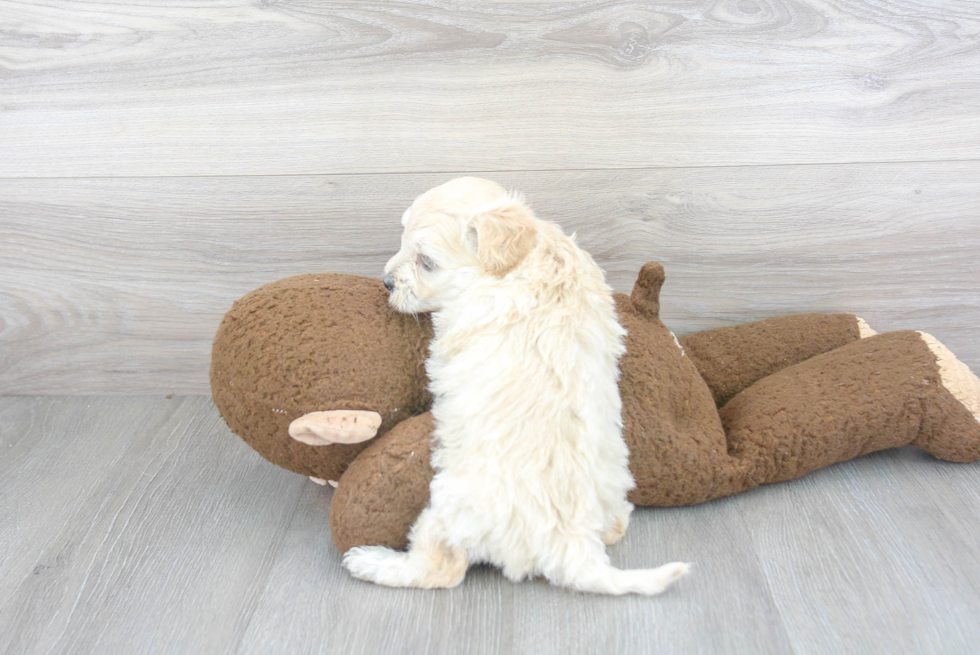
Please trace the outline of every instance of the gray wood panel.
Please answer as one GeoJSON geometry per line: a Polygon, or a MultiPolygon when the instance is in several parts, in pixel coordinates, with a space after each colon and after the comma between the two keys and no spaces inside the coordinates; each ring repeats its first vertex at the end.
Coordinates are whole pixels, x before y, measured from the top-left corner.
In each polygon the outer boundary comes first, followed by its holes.
{"type": "MultiPolygon", "coordinates": [[[[206,393],[210,343],[220,318],[234,300],[260,284],[292,275],[326,270],[377,276],[399,242],[400,214],[416,195],[450,175],[405,175],[1,180],[0,189],[0,393],[206,393]]],[[[601,263],[615,289],[628,293],[640,264],[654,258],[667,265],[668,280],[663,293],[663,318],[678,334],[785,314],[815,311],[859,313],[880,331],[913,328],[932,332],[975,369],[980,369],[980,282],[980,162],[925,163],[607,171],[560,171],[493,174],[503,184],[523,190],[540,216],[560,222],[601,263]]]]}
{"type": "Polygon", "coordinates": [[[679,559],[694,559],[698,576],[688,579],[673,592],[656,599],[636,597],[611,598],[561,591],[540,580],[514,585],[489,566],[472,569],[462,587],[433,593],[411,589],[395,592],[351,579],[340,566],[338,553],[323,539],[329,511],[321,499],[331,492],[310,485],[307,502],[302,503],[242,644],[242,653],[302,652],[307,653],[412,652],[453,653],[685,652],[788,653],[789,641],[749,543],[746,529],[732,501],[682,510],[638,509],[626,540],[610,550],[614,564],[621,567],[648,567],[679,559]],[[269,643],[269,634],[278,636],[273,646],[269,643]],[[701,600],[722,597],[723,603],[701,600]]]}
{"type": "Polygon", "coordinates": [[[55,538],[65,525],[78,515],[128,448],[134,436],[147,429],[154,430],[159,424],[159,401],[148,406],[138,402],[122,404],[89,398],[54,399],[0,399],[0,536],[0,598],[8,598],[28,573],[39,576],[47,570],[58,568],[71,553],[60,554],[44,562],[38,560],[41,545],[55,538]]]}
{"type": "Polygon", "coordinates": [[[648,566],[679,558],[695,562],[691,575],[659,598],[613,598],[568,592],[537,581],[513,585],[488,566],[471,570],[462,586],[448,591],[395,590],[356,581],[344,572],[328,531],[330,491],[265,462],[225,428],[208,398],[2,398],[0,405],[0,651],[23,653],[376,653],[380,652],[555,653],[582,652],[651,653],[972,653],[979,642],[980,466],[942,463],[912,448],[875,454],[795,480],[690,508],[638,508],[625,539],[611,549],[612,560],[620,567],[648,566]]]}
{"type": "Polygon", "coordinates": [[[957,466],[938,461],[916,449],[906,448],[862,458],[812,474],[796,482],[766,488],[760,493],[746,493],[740,507],[777,605],[794,609],[781,613],[795,653],[973,653],[980,642],[980,571],[963,563],[980,561],[980,516],[976,504],[965,501],[980,489],[980,465],[957,466]]]}
{"type": "Polygon", "coordinates": [[[776,604],[739,511],[737,499],[728,499],[691,508],[636,508],[626,538],[610,550],[612,562],[620,568],[646,568],[677,560],[693,562],[692,573],[674,591],[653,599],[631,596],[612,598],[559,592],[540,580],[515,596],[515,615],[530,618],[516,623],[515,641],[522,646],[515,652],[596,653],[791,653],[790,641],[780,615],[785,610],[776,604]]]}
{"type": "Polygon", "coordinates": [[[829,2],[825,0],[712,0],[489,2],[323,2],[319,0],[169,4],[149,0],[121,3],[46,0],[29,3],[3,2],[0,48],[0,177],[421,172],[975,159],[980,151],[980,5],[959,0],[829,2]]]}
{"type": "Polygon", "coordinates": [[[20,520],[15,531],[5,519],[0,536],[0,552],[4,552],[0,604],[0,653],[83,653],[218,652],[236,645],[261,592],[305,480],[268,464],[230,435],[208,399],[129,398],[122,400],[76,397],[46,401],[24,398],[0,398],[0,406],[14,420],[4,425],[4,433],[34,432],[39,443],[19,458],[20,466],[5,469],[0,485],[4,502],[20,520]]]}

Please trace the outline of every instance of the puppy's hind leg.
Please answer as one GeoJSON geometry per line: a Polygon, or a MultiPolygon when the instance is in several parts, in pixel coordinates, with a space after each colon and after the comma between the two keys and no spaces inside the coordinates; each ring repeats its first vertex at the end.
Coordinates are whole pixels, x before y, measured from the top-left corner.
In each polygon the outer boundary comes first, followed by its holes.
{"type": "Polygon", "coordinates": [[[353,576],[382,585],[396,587],[443,588],[455,587],[463,581],[468,567],[468,561],[464,551],[450,546],[435,534],[431,527],[431,521],[423,521],[427,514],[423,513],[413,528],[411,545],[406,553],[379,546],[354,547],[345,553],[343,563],[353,576]]]}

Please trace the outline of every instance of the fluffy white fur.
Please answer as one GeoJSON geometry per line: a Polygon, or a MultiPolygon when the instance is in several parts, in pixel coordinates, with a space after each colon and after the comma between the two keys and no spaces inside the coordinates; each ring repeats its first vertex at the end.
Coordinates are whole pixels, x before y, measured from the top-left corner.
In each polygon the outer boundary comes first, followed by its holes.
{"type": "Polygon", "coordinates": [[[432,311],[435,333],[426,367],[434,397],[435,437],[432,460],[436,473],[430,488],[430,502],[412,528],[408,553],[380,547],[357,547],[345,553],[344,565],[357,577],[388,586],[451,587],[460,584],[470,563],[488,562],[500,567],[511,581],[541,574],[553,583],[589,592],[658,594],[689,569],[685,563],[671,563],[655,569],[624,571],[611,567],[605,547],[624,535],[632,508],[625,495],[635,485],[628,468],[628,452],[621,433],[621,405],[617,383],[624,331],[616,320],[612,295],[601,270],[558,226],[535,218],[520,198],[487,180],[459,178],[422,194],[404,214],[402,248],[385,266],[391,306],[402,312],[432,311]]]}

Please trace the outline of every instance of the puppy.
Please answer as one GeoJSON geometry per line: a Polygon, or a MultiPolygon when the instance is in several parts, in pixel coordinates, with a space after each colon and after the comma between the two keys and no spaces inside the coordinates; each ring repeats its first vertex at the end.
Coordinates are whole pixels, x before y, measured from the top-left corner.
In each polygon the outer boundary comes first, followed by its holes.
{"type": "Polygon", "coordinates": [[[384,281],[394,310],[408,313],[433,312],[434,337],[426,367],[432,391],[435,426],[429,503],[412,528],[407,553],[380,547],[356,547],[345,553],[344,564],[354,576],[384,585],[431,588],[458,586],[471,563],[486,562],[498,566],[513,582],[540,574],[553,583],[588,592],[658,594],[689,569],[685,563],[671,563],[655,569],[624,571],[611,567],[605,547],[623,536],[633,507],[625,497],[634,484],[622,433],[617,361],[625,349],[610,289],[596,263],[554,224],[537,219],[521,199],[486,179],[460,178],[424,193],[404,212],[401,250],[386,264],[384,281]]]}

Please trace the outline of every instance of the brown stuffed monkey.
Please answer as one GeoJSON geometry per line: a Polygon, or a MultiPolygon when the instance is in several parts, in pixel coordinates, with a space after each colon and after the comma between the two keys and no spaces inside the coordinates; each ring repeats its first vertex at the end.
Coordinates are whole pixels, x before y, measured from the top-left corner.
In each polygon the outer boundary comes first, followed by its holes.
{"type": "MultiPolygon", "coordinates": [[[[878,450],[912,444],[948,461],[968,462],[980,459],[980,380],[945,347],[926,333],[905,331],[876,335],[862,320],[848,314],[788,316],[676,338],[659,319],[659,292],[664,280],[663,266],[653,261],[642,267],[631,295],[616,294],[617,312],[627,332],[627,352],[620,361],[624,432],[636,485],[629,499],[639,505],[684,505],[702,502],[768,483],[792,479],[817,469],[878,450]]],[[[428,317],[396,314],[387,307],[387,293],[379,279],[323,273],[299,276],[268,284],[246,295],[225,315],[213,344],[211,374],[212,396],[229,427],[269,461],[335,487],[329,525],[340,552],[359,545],[406,546],[408,530],[427,502],[430,478],[429,443],[432,427],[424,364],[431,328],[428,317]]]]}

